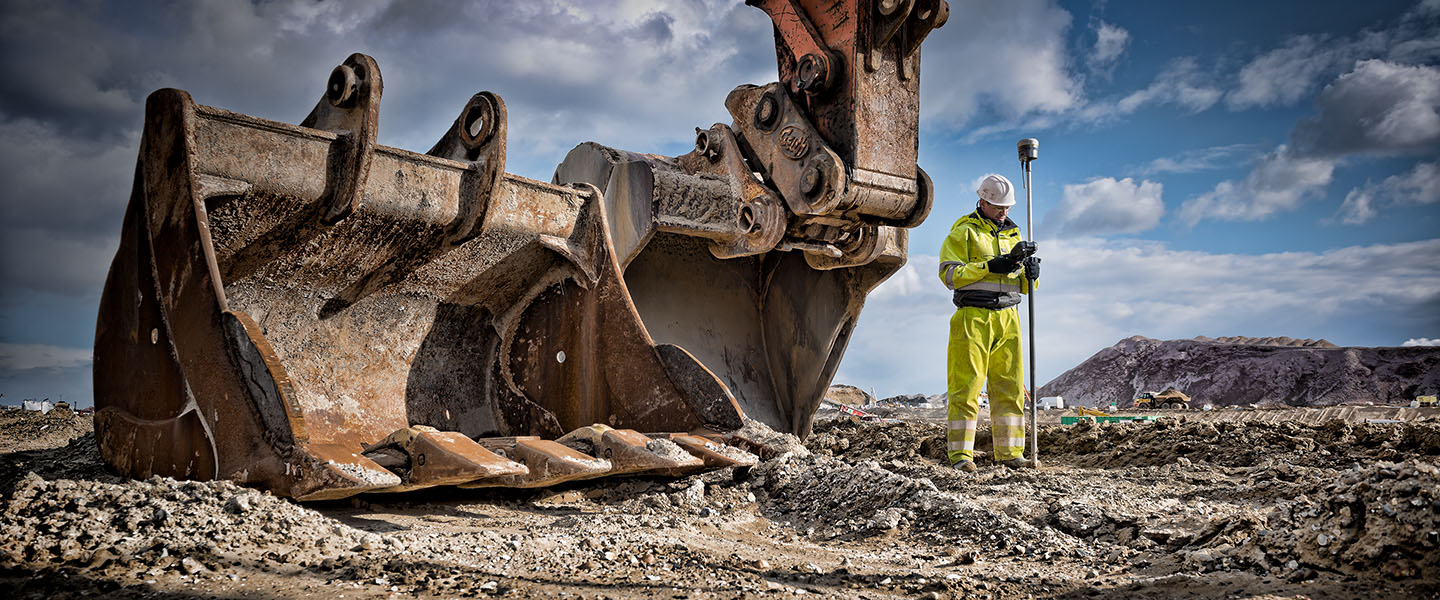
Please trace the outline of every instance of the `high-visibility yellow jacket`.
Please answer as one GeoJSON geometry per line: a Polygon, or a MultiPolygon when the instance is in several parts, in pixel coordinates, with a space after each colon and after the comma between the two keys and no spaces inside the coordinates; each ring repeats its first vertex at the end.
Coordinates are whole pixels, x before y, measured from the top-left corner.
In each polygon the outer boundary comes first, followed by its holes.
{"type": "Polygon", "coordinates": [[[939,276],[948,289],[978,289],[992,291],[1008,291],[1029,293],[1029,282],[1025,276],[1023,267],[1009,274],[996,274],[989,271],[985,262],[996,256],[1008,253],[1012,247],[1022,240],[1017,225],[1007,217],[1000,226],[978,214],[978,210],[956,220],[940,251],[939,276]]]}

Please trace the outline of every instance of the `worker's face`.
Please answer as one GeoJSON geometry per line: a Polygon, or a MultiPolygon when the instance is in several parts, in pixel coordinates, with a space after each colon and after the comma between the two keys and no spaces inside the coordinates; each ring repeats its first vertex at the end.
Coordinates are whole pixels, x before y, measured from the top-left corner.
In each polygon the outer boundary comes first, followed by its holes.
{"type": "Polygon", "coordinates": [[[982,213],[986,218],[997,221],[1002,220],[1007,216],[1012,206],[1000,206],[989,203],[982,200],[978,203],[982,213]]]}

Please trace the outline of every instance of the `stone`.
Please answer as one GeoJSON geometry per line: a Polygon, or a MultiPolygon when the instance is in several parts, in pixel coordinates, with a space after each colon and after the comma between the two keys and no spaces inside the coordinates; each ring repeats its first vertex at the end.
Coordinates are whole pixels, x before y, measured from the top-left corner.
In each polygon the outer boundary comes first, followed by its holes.
{"type": "Polygon", "coordinates": [[[225,510],[231,513],[238,514],[245,514],[249,512],[252,506],[248,494],[241,494],[230,497],[225,506],[225,510]]]}

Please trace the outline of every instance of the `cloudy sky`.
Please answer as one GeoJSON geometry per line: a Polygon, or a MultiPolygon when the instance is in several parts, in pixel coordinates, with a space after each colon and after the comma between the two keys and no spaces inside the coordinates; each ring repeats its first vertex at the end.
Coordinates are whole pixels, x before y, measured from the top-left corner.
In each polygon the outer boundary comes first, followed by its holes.
{"type": "MultiPolygon", "coordinates": [[[[953,221],[973,209],[975,180],[990,171],[1020,178],[1013,144],[1022,136],[1041,139],[1041,159],[1034,164],[1034,225],[1046,266],[1036,302],[1037,374],[1041,384],[1124,337],[1291,336],[1357,346],[1440,345],[1440,0],[1366,2],[1319,0],[1306,3],[951,1],[951,21],[928,38],[923,52],[920,162],[936,181],[936,205],[928,221],[912,232],[910,263],[872,296],[836,380],[884,395],[943,392],[949,297],[934,275],[940,243],[953,221]]],[[[147,93],[163,86],[188,90],[198,102],[276,120],[299,122],[318,98],[331,68],[357,50],[377,58],[386,79],[379,136],[384,145],[423,151],[433,144],[473,92],[490,89],[505,98],[510,115],[507,171],[546,181],[567,150],[582,141],[673,155],[689,151],[695,127],[730,121],[722,100],[733,86],[776,79],[770,24],[764,14],[737,1],[544,0],[481,2],[372,1],[134,2],[0,0],[0,344],[0,403],[45,396],[88,404],[95,312],[128,197],[147,93]]]]}

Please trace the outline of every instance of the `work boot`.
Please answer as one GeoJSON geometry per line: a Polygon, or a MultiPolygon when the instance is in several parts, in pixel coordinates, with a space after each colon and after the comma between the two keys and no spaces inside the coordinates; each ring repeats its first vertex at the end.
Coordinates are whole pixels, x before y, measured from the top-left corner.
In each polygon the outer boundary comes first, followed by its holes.
{"type": "Polygon", "coordinates": [[[952,464],[950,468],[967,473],[976,471],[976,466],[972,460],[965,459],[952,464]]]}
{"type": "Polygon", "coordinates": [[[999,461],[999,464],[1013,469],[1028,468],[1031,466],[1031,461],[1023,457],[1018,457],[1006,460],[999,461]]]}

